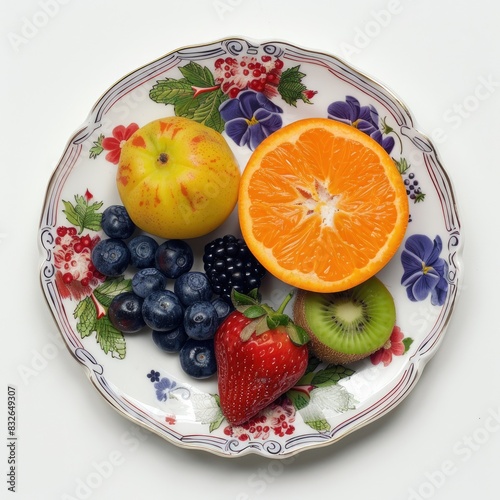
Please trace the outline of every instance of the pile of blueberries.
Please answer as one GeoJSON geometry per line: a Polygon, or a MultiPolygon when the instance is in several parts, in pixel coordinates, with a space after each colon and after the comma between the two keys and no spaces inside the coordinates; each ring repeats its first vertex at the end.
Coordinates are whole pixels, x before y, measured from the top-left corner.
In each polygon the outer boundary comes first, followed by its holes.
{"type": "Polygon", "coordinates": [[[96,269],[105,276],[112,277],[122,276],[131,265],[135,270],[131,280],[132,291],[121,293],[113,298],[108,309],[108,317],[113,326],[125,334],[136,333],[147,327],[151,329],[154,343],[165,352],[178,353],[182,369],[192,377],[201,379],[212,376],[216,371],[216,365],[213,340],[218,327],[233,309],[230,303],[214,293],[211,283],[204,272],[191,271],[194,262],[193,251],[185,241],[177,239],[167,240],[160,244],[153,238],[145,234],[132,237],[136,228],[123,205],[112,205],[103,212],[101,226],[107,237],[98,242],[92,251],[92,262],[96,269]],[[174,280],[173,291],[167,289],[168,279],[174,280]]]}

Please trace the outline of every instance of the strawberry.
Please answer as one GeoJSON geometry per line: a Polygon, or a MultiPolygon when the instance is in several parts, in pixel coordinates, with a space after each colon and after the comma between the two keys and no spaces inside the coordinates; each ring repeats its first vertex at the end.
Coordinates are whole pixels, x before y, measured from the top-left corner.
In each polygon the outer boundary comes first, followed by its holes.
{"type": "Polygon", "coordinates": [[[232,425],[238,425],[247,421],[295,385],[305,372],[308,362],[307,333],[300,327],[292,323],[291,319],[283,312],[293,293],[289,293],[279,308],[275,311],[267,305],[259,302],[257,289],[245,295],[233,290],[231,296],[236,309],[226,319],[218,329],[215,336],[215,352],[217,363],[220,404],[223,414],[232,425]]]}

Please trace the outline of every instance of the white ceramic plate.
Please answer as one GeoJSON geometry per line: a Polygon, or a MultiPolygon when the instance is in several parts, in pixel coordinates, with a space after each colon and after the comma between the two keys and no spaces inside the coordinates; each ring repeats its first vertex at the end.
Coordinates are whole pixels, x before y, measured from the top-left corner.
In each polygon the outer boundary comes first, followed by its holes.
{"type": "MultiPolygon", "coordinates": [[[[84,366],[93,385],[117,411],[176,445],[231,457],[254,453],[269,457],[286,457],[307,449],[330,444],[390,411],[410,392],[443,337],[455,304],[462,274],[460,259],[462,237],[453,188],[431,141],[416,128],[414,118],[400,100],[381,85],[335,57],[280,42],[259,42],[242,39],[226,39],[205,45],[182,48],[136,70],[118,81],[98,100],[82,127],[71,137],[48,185],[38,237],[42,254],[41,283],[48,304],[70,353],[84,366]],[[106,301],[124,282],[105,285],[97,280],[87,280],[90,252],[84,245],[103,237],[98,217],[107,206],[120,202],[115,185],[116,162],[120,153],[120,144],[136,128],[153,119],[180,113],[222,131],[243,169],[260,134],[304,117],[327,117],[351,123],[381,142],[397,164],[409,188],[411,218],[405,241],[395,257],[379,275],[395,298],[398,321],[389,345],[374,356],[346,367],[316,366],[307,386],[301,389],[309,404],[299,405],[292,393],[276,402],[245,426],[231,427],[222,416],[216,400],[217,379],[192,380],[181,371],[177,355],[163,353],[153,342],[149,332],[124,337],[110,329],[104,317],[106,301]],[[219,104],[230,99],[247,100],[239,116],[220,114],[219,104]],[[260,121],[237,134],[225,121],[251,119],[258,108],[260,121]]],[[[191,242],[196,258],[194,269],[202,270],[201,258],[205,242],[227,233],[239,234],[235,213],[217,232],[191,242]]],[[[264,299],[276,307],[284,294],[284,286],[269,277],[262,289],[264,299]]]]}

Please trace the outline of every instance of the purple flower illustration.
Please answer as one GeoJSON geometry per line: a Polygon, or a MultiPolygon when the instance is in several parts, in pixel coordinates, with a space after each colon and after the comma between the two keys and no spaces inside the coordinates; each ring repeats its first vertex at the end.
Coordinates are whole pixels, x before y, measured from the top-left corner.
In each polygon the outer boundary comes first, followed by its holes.
{"type": "Polygon", "coordinates": [[[401,261],[403,266],[404,272],[401,282],[406,288],[408,298],[412,301],[423,301],[430,293],[432,305],[442,305],[445,301],[448,289],[448,284],[446,278],[448,270],[448,265],[444,259],[439,257],[442,249],[442,241],[438,235],[433,241],[425,235],[417,234],[411,236],[406,240],[404,249],[401,256],[401,261]]]}
{"type": "Polygon", "coordinates": [[[234,142],[240,146],[247,146],[253,151],[263,140],[282,126],[282,119],[280,115],[283,111],[282,109],[270,101],[266,96],[261,93],[250,90],[246,90],[239,93],[237,98],[226,100],[219,108],[220,113],[225,122],[225,130],[228,135],[234,142]]]}
{"type": "Polygon", "coordinates": [[[156,396],[159,401],[165,401],[169,398],[169,393],[175,389],[177,384],[173,381],[166,377],[162,377],[159,381],[154,384],[156,391],[156,396]]]}
{"type": "MultiPolygon", "coordinates": [[[[376,141],[390,154],[395,144],[393,137],[384,137],[382,132],[379,127],[379,115],[377,111],[372,105],[368,106],[361,106],[358,100],[351,96],[346,96],[346,101],[337,101],[330,104],[327,109],[328,117],[355,127],[371,137],[376,141]]],[[[392,131],[392,129],[387,128],[387,130],[392,131]]]]}
{"type": "Polygon", "coordinates": [[[153,383],[157,400],[160,401],[165,402],[172,398],[174,392],[183,399],[189,399],[190,395],[190,390],[187,388],[177,384],[174,380],[166,377],[161,377],[160,372],[153,369],[147,374],[147,378],[153,383]]]}

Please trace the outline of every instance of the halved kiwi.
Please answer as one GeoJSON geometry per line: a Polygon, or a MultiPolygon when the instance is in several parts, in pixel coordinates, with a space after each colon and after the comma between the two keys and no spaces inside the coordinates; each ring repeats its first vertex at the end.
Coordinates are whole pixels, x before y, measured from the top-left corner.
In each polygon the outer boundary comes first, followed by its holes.
{"type": "Polygon", "coordinates": [[[381,348],[388,340],[395,324],[396,314],[393,297],[383,283],[377,277],[373,277],[355,287],[342,292],[328,293],[319,293],[300,290],[297,295],[294,307],[294,321],[309,333],[311,350],[321,361],[338,364],[354,362],[364,358],[381,348]]]}

